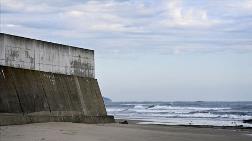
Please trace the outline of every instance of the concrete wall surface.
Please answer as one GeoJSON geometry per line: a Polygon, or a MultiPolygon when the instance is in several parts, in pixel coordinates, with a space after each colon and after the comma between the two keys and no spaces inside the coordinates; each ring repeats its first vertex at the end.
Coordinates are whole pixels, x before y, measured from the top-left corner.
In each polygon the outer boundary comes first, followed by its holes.
{"type": "Polygon", "coordinates": [[[16,36],[2,33],[0,33],[0,65],[26,69],[63,74],[95,78],[94,52],[95,51],[86,49],[59,44],[38,40],[16,36]]]}
{"type": "Polygon", "coordinates": [[[96,123],[113,122],[114,120],[113,116],[107,116],[107,114],[99,86],[94,74],[94,50],[83,49],[65,45],[58,44],[1,33],[0,34],[0,125],[20,124],[38,122],[58,121],[96,123]]]}
{"type": "Polygon", "coordinates": [[[81,114],[87,116],[105,116],[107,115],[103,100],[100,91],[97,80],[92,78],[50,73],[24,69],[12,68],[13,67],[0,66],[0,113],[20,113],[24,114],[44,112],[53,113],[57,113],[81,114]]]}

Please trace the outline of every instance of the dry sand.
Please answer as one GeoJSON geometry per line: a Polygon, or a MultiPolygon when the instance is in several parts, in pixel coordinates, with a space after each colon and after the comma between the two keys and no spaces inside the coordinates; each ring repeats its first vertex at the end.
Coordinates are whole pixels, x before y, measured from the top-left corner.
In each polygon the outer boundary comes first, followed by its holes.
{"type": "Polygon", "coordinates": [[[203,128],[188,127],[170,126],[146,125],[142,125],[130,124],[124,125],[116,123],[112,124],[99,124],[95,125],[89,124],[73,123],[54,122],[50,123],[38,123],[22,125],[2,126],[0,128],[0,141],[252,141],[252,130],[237,130],[225,129],[203,128]]]}

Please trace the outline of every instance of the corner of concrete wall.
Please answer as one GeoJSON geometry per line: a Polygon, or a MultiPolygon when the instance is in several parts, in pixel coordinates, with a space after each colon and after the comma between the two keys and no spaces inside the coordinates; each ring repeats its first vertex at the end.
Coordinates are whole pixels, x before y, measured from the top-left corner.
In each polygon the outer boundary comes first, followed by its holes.
{"type": "Polygon", "coordinates": [[[0,33],[0,65],[4,65],[5,63],[5,53],[4,40],[4,34],[2,33],[0,33]]]}

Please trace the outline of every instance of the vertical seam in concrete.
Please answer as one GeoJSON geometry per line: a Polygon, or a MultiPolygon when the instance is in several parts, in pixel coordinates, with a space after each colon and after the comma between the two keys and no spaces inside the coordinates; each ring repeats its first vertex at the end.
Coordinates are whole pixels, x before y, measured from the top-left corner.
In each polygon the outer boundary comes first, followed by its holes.
{"type": "Polygon", "coordinates": [[[77,90],[80,100],[82,109],[84,113],[84,114],[88,114],[86,108],[85,101],[84,103],[84,98],[81,91],[80,85],[78,79],[77,75],[76,77],[75,75],[74,78],[77,88],[77,90]]]}
{"type": "MultiPolygon", "coordinates": [[[[50,112],[51,114],[51,109],[48,98],[46,92],[44,88],[44,80],[42,78],[41,85],[42,83],[42,87],[44,94],[44,96],[46,100],[46,102],[48,106],[50,112]]],[[[41,76],[41,75],[42,74],[38,75],[41,76]]]]}
{"type": "MultiPolygon", "coordinates": [[[[75,104],[72,104],[71,100],[72,102],[71,98],[70,93],[71,95],[70,89],[68,85],[68,83],[66,83],[67,95],[69,100],[69,104],[70,110],[72,114],[73,117],[73,105],[75,104]]],[[[68,80],[71,78],[67,77],[64,79],[63,80],[67,79],[68,80]]]]}
{"type": "Polygon", "coordinates": [[[13,84],[16,94],[16,95],[18,99],[19,104],[21,111],[23,114],[24,116],[25,112],[24,114],[24,109],[23,109],[19,95],[14,81],[15,81],[15,79],[12,73],[12,72],[11,70],[12,81],[13,79],[13,84]]]}
{"type": "MultiPolygon", "coordinates": [[[[61,83],[62,82],[62,84],[65,83],[65,89],[67,89],[67,92],[66,93],[63,93],[66,103],[68,104],[69,108],[70,111],[72,111],[72,107],[70,103],[71,100],[70,100],[70,97],[69,94],[68,95],[69,91],[68,90],[66,82],[64,82],[65,81],[65,78],[63,77],[61,75],[59,76],[59,80],[58,81],[61,83]],[[60,82],[60,81],[62,81],[60,82]]],[[[67,78],[66,78],[67,79],[67,78]]],[[[63,85],[62,86],[63,86],[63,85]]]]}
{"type": "MultiPolygon", "coordinates": [[[[28,78],[25,72],[23,73],[25,74],[23,74],[25,78],[23,79],[27,82],[25,83],[28,83],[28,86],[30,82],[29,82],[32,77],[33,79],[32,71],[30,70],[28,70],[28,74],[29,73],[31,77],[30,79],[28,75],[28,78]]],[[[33,110],[31,110],[35,112],[36,110],[36,99],[35,101],[36,97],[36,94],[32,92],[33,99],[32,103],[33,101],[33,110]]],[[[31,112],[30,110],[29,112],[31,112]]]]}
{"type": "Polygon", "coordinates": [[[93,98],[95,97],[96,100],[94,104],[96,107],[95,108],[95,112],[96,116],[100,115],[98,114],[99,112],[99,108],[100,110],[99,106],[98,102],[99,104],[99,100],[97,96],[96,91],[94,88],[96,87],[93,86],[93,82],[91,79],[90,83],[91,93],[94,97],[90,96],[93,98]]]}

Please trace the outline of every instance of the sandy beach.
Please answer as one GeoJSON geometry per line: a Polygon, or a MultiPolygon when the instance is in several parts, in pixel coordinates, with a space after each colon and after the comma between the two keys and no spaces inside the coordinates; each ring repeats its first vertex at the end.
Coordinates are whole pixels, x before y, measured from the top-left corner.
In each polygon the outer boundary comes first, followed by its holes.
{"type": "Polygon", "coordinates": [[[0,128],[0,140],[3,141],[163,141],[167,140],[172,141],[231,141],[252,141],[252,133],[251,129],[242,130],[238,129],[225,129],[203,128],[172,126],[148,125],[126,124],[120,124],[116,123],[110,124],[87,124],[63,122],[53,122],[49,123],[38,123],[22,125],[2,126],[0,128]]]}

